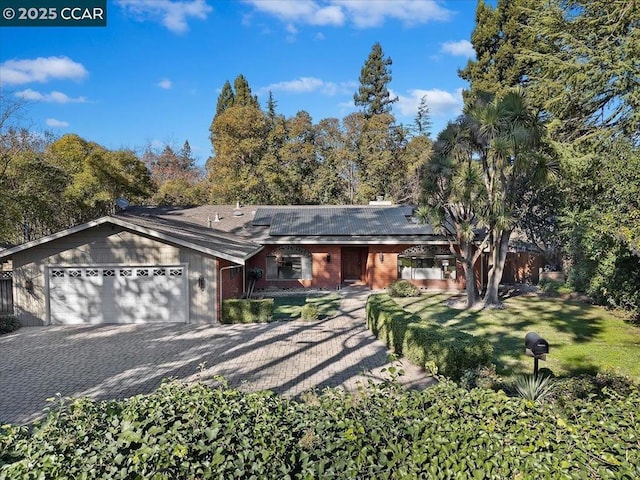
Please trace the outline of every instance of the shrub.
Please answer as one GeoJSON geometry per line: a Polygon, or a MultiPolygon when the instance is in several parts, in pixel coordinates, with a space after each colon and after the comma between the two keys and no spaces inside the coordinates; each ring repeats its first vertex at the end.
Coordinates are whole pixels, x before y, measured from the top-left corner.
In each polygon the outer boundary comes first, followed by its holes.
{"type": "Polygon", "coordinates": [[[594,398],[601,399],[605,397],[607,392],[614,392],[619,395],[628,396],[635,387],[630,378],[606,372],[602,372],[595,375],[591,375],[585,374],[573,377],[555,378],[556,387],[553,394],[553,399],[564,404],[579,399],[585,399],[594,398]]]}
{"type": "Polygon", "coordinates": [[[494,348],[490,343],[482,339],[459,331],[448,329],[434,323],[424,321],[419,317],[404,310],[387,295],[371,295],[368,300],[366,309],[367,325],[374,335],[388,345],[395,353],[402,354],[413,363],[423,368],[434,362],[438,372],[457,381],[466,370],[491,363],[494,348]]]}
{"type": "Polygon", "coordinates": [[[552,377],[539,375],[538,376],[530,375],[523,375],[516,378],[513,384],[513,389],[516,394],[529,401],[542,402],[553,395],[554,385],[552,377]]]}
{"type": "Polygon", "coordinates": [[[417,297],[421,295],[420,289],[415,285],[406,280],[400,280],[391,284],[388,288],[388,292],[391,297],[417,297]]]}
{"type": "Polygon", "coordinates": [[[20,323],[15,316],[11,315],[7,315],[5,316],[0,316],[0,335],[12,332],[20,328],[21,327],[20,323]]]}
{"type": "Polygon", "coordinates": [[[113,401],[74,400],[61,410],[53,409],[45,421],[31,430],[0,427],[0,479],[51,478],[132,479],[243,478],[337,479],[466,478],[640,478],[640,451],[637,447],[640,394],[634,389],[627,398],[607,393],[602,401],[576,400],[573,409],[559,412],[551,405],[539,405],[480,388],[468,392],[445,380],[423,391],[406,391],[387,385],[373,385],[353,393],[331,390],[305,397],[305,402],[286,399],[267,393],[242,393],[222,385],[215,389],[199,384],[164,383],[154,394],[113,401]]]}
{"type": "Polygon", "coordinates": [[[221,323],[228,324],[269,322],[273,320],[273,315],[274,303],[273,299],[251,300],[253,299],[229,299],[223,301],[222,310],[221,323]]]}
{"type": "Polygon", "coordinates": [[[317,304],[311,303],[306,303],[301,309],[301,319],[310,321],[314,321],[318,319],[319,313],[319,308],[317,304]]]}
{"type": "Polygon", "coordinates": [[[505,385],[503,380],[497,373],[495,364],[489,364],[491,365],[480,366],[467,370],[462,375],[460,381],[460,386],[469,390],[475,388],[484,388],[494,390],[504,389],[505,385]]]}
{"type": "Polygon", "coordinates": [[[541,291],[551,296],[568,295],[574,292],[571,286],[564,282],[557,280],[548,280],[544,279],[539,281],[538,285],[541,291]]]}

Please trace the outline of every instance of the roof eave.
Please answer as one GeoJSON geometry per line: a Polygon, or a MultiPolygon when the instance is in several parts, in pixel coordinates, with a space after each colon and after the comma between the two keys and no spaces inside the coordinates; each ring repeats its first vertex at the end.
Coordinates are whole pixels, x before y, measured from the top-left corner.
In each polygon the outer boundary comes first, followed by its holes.
{"type": "Polygon", "coordinates": [[[98,219],[37,239],[12,248],[0,251],[0,260],[11,257],[15,254],[65,237],[107,223],[117,225],[128,230],[131,230],[144,235],[171,243],[212,256],[226,260],[240,265],[244,265],[246,261],[262,250],[263,246],[256,244],[256,248],[244,255],[240,256],[231,255],[212,249],[205,247],[144,227],[129,222],[113,216],[105,216],[98,219]]]}

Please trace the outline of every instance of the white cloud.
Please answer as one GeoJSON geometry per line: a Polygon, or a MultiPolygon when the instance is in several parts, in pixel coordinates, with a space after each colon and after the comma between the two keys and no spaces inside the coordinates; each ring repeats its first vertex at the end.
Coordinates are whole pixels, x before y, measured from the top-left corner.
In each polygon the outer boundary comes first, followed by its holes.
{"type": "Polygon", "coordinates": [[[48,93],[42,93],[31,89],[28,89],[14,93],[16,97],[31,101],[39,101],[51,103],[58,103],[62,104],[71,103],[86,103],[87,101],[86,97],[79,97],[73,98],[61,92],[55,91],[48,93]]]}
{"type": "Polygon", "coordinates": [[[65,121],[58,120],[54,118],[49,118],[47,119],[46,120],[46,124],[51,127],[58,128],[64,128],[69,127],[69,123],[65,121]]]}
{"type": "Polygon", "coordinates": [[[159,82],[158,81],[157,86],[163,89],[171,89],[172,87],[172,83],[169,79],[165,78],[164,78],[159,82]]]}
{"type": "Polygon", "coordinates": [[[431,21],[445,21],[451,18],[452,12],[444,8],[434,0],[380,0],[376,1],[364,0],[301,0],[296,2],[284,0],[244,0],[257,10],[272,15],[289,24],[294,23],[318,26],[342,26],[348,22],[358,28],[368,28],[382,26],[388,18],[398,20],[408,26],[427,23],[431,21]]]}
{"type": "Polygon", "coordinates": [[[423,24],[433,21],[445,21],[451,18],[452,12],[446,9],[433,0],[392,0],[380,1],[358,0],[334,0],[333,3],[339,5],[345,9],[351,22],[358,28],[368,28],[382,26],[388,18],[398,20],[407,26],[423,24]]]}
{"type": "Polygon", "coordinates": [[[441,44],[441,50],[442,52],[457,56],[462,56],[466,57],[471,58],[475,57],[475,51],[473,45],[467,40],[456,41],[446,42],[441,44]]]}
{"type": "Polygon", "coordinates": [[[320,79],[313,77],[302,77],[293,80],[274,83],[259,89],[258,94],[264,94],[270,91],[275,92],[283,92],[296,94],[301,93],[307,93],[319,91],[321,93],[328,96],[333,96],[338,94],[354,92],[358,84],[354,82],[326,82],[320,79]]]}
{"type": "Polygon", "coordinates": [[[401,95],[391,92],[392,96],[397,95],[399,100],[394,106],[402,115],[415,117],[421,100],[425,96],[431,117],[450,118],[454,118],[461,114],[463,106],[462,89],[460,88],[454,92],[450,92],[438,89],[425,90],[421,89],[410,90],[407,95],[401,95]]]}
{"type": "Polygon", "coordinates": [[[63,56],[61,57],[39,57],[34,59],[14,60],[8,60],[0,64],[0,83],[11,85],[16,85],[37,82],[43,83],[55,79],[64,79],[81,80],[87,76],[88,72],[82,64],[75,62],[67,57],[63,56]]]}
{"type": "Polygon", "coordinates": [[[204,20],[214,9],[204,0],[186,0],[182,1],[162,0],[117,0],[117,4],[123,8],[126,12],[134,16],[141,21],[147,20],[158,21],[169,30],[175,33],[186,33],[189,29],[187,21],[190,17],[204,20]]]}
{"type": "Polygon", "coordinates": [[[288,23],[294,22],[312,25],[323,26],[331,25],[336,26],[344,25],[345,17],[341,8],[336,6],[330,5],[324,6],[313,0],[300,0],[296,1],[284,0],[246,0],[246,3],[253,5],[256,10],[272,15],[288,23]]]}

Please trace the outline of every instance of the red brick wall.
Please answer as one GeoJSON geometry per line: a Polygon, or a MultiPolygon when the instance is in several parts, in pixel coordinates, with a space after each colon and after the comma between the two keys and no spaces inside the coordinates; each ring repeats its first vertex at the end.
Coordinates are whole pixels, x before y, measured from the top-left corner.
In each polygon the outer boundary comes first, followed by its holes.
{"type": "MultiPolygon", "coordinates": [[[[254,267],[261,268],[264,273],[263,278],[256,283],[256,289],[275,288],[315,288],[334,289],[343,282],[341,268],[342,262],[340,245],[300,245],[312,254],[313,280],[267,280],[266,275],[266,258],[279,245],[268,245],[254,257],[248,261],[247,270],[254,267]],[[332,258],[327,263],[327,254],[332,258]]],[[[372,289],[383,289],[397,280],[397,267],[398,255],[413,245],[383,245],[379,246],[362,246],[366,259],[366,263],[363,269],[363,282],[372,289]]],[[[431,280],[413,281],[416,285],[437,290],[460,290],[465,288],[464,274],[460,265],[458,265],[457,280],[431,280]]]]}
{"type": "Polygon", "coordinates": [[[256,282],[256,289],[275,288],[328,288],[332,289],[341,283],[341,251],[340,246],[330,245],[310,245],[300,246],[308,250],[312,255],[312,262],[313,280],[271,280],[267,279],[266,259],[274,249],[281,247],[277,245],[268,245],[260,252],[248,261],[247,269],[254,268],[259,268],[263,270],[263,277],[256,282]],[[330,260],[327,262],[327,255],[330,255],[330,260]]]}

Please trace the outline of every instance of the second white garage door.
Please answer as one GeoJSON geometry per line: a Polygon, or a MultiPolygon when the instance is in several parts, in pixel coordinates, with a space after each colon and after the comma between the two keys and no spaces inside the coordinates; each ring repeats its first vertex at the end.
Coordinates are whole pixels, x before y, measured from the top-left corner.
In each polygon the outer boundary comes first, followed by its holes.
{"type": "Polygon", "coordinates": [[[49,306],[51,324],[143,323],[158,322],[187,322],[187,277],[185,268],[180,266],[124,266],[120,267],[104,266],[75,268],[49,268],[49,306]]]}

